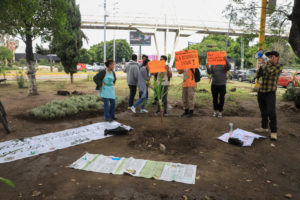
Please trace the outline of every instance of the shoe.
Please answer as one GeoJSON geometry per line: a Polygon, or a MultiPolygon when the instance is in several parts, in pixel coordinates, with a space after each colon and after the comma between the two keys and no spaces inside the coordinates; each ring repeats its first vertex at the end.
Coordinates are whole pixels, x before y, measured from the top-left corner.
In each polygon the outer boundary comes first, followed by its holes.
{"type": "Polygon", "coordinates": [[[141,108],[140,113],[147,113],[149,112],[145,109],[142,109],[141,108]]]}
{"type": "Polygon", "coordinates": [[[218,118],[222,118],[222,112],[218,112],[218,118]]]}
{"type": "Polygon", "coordinates": [[[155,114],[155,116],[160,116],[160,111],[156,111],[155,114]]]}
{"type": "Polygon", "coordinates": [[[193,117],[193,110],[190,110],[188,114],[187,115],[188,119],[189,118],[193,117]]]}
{"type": "Polygon", "coordinates": [[[184,112],[181,116],[181,117],[185,117],[186,116],[189,114],[189,110],[187,109],[186,108],[184,112]]]}
{"type": "Polygon", "coordinates": [[[136,113],[136,110],[134,106],[131,106],[130,109],[133,113],[136,113]]]}
{"type": "Polygon", "coordinates": [[[164,112],[164,116],[168,116],[168,113],[166,112],[164,112]]]}
{"type": "Polygon", "coordinates": [[[115,117],[113,118],[111,119],[115,121],[118,119],[115,117]]]}
{"type": "Polygon", "coordinates": [[[110,119],[105,119],[106,122],[112,122],[114,120],[110,119]]]}
{"type": "Polygon", "coordinates": [[[218,113],[217,111],[214,111],[213,115],[211,116],[216,117],[217,117],[218,113]]]}
{"type": "Polygon", "coordinates": [[[270,137],[271,140],[277,140],[277,133],[275,132],[271,132],[270,137]]]}
{"type": "Polygon", "coordinates": [[[261,128],[258,128],[254,129],[254,132],[259,133],[267,133],[270,131],[267,129],[261,128]]]}

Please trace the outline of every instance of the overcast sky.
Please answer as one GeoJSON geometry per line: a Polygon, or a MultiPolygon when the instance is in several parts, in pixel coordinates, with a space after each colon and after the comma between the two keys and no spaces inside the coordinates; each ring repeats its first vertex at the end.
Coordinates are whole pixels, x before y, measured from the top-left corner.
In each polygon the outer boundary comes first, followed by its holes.
{"type": "MultiPolygon", "coordinates": [[[[107,0],[107,11],[109,16],[107,19],[108,22],[113,20],[126,21],[143,21],[154,24],[158,22],[161,23],[167,20],[167,24],[186,24],[203,25],[213,27],[228,27],[228,20],[223,16],[222,12],[226,6],[231,1],[227,0],[107,0]]],[[[82,17],[82,21],[103,21],[104,11],[104,0],[75,0],[79,5],[82,17]]],[[[88,49],[92,45],[102,42],[104,38],[103,30],[99,30],[83,29],[84,33],[88,36],[89,40],[88,44],[84,41],[83,47],[88,49]]],[[[192,42],[201,42],[203,35],[195,34],[187,38],[180,38],[176,51],[186,47],[189,41],[192,42]]],[[[111,40],[115,37],[117,39],[126,39],[129,43],[129,31],[119,31],[107,30],[107,41],[111,40]]],[[[172,51],[174,39],[174,34],[169,33],[167,37],[167,53],[171,53],[172,51]]],[[[143,47],[141,52],[150,55],[156,53],[153,37],[152,38],[152,45],[149,47],[143,47]]],[[[160,54],[162,54],[164,49],[164,44],[163,33],[158,33],[158,43],[160,54]]],[[[25,46],[22,42],[16,52],[24,52],[25,46]]],[[[138,54],[138,47],[133,47],[134,51],[138,54]]],[[[34,42],[36,43],[40,43],[40,39],[34,42]]],[[[48,45],[44,44],[44,48],[48,45]]],[[[279,2],[285,0],[278,0],[279,2]]]]}

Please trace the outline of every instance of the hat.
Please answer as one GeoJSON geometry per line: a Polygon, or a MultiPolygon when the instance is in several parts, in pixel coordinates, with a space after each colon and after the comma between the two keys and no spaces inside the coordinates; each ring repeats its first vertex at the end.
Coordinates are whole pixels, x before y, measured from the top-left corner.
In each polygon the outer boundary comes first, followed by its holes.
{"type": "Polygon", "coordinates": [[[277,57],[279,57],[279,53],[276,51],[268,51],[270,52],[266,52],[265,55],[268,57],[273,55],[277,57]]]}

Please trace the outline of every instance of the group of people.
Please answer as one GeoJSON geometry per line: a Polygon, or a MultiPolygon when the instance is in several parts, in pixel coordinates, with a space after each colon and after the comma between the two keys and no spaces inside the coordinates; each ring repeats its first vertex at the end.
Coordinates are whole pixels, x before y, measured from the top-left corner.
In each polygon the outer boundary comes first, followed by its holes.
{"type": "MultiPolygon", "coordinates": [[[[141,65],[137,61],[137,55],[133,54],[131,59],[125,66],[123,70],[127,75],[127,82],[129,89],[128,109],[135,113],[138,106],[141,106],[140,113],[148,113],[145,106],[148,96],[148,88],[151,77],[154,76],[155,81],[159,84],[160,82],[163,92],[162,102],[164,111],[160,110],[159,104],[155,113],[157,115],[163,112],[164,116],[168,116],[168,111],[167,98],[170,81],[172,77],[172,71],[167,64],[167,57],[163,55],[159,59],[166,62],[165,71],[155,74],[149,74],[149,60],[147,56],[143,55],[141,65]],[[134,101],[138,88],[139,92],[139,98],[135,103],[134,101]]],[[[275,51],[265,53],[269,60],[261,66],[260,66],[257,72],[256,80],[262,79],[258,92],[258,102],[262,118],[261,127],[254,131],[258,133],[264,133],[268,132],[270,127],[271,131],[270,138],[277,141],[277,129],[276,108],[275,110],[277,84],[278,78],[282,70],[282,65],[278,63],[279,59],[279,53],[275,51]]],[[[116,76],[114,70],[114,61],[108,59],[105,63],[107,69],[99,72],[94,78],[94,80],[97,84],[97,89],[104,102],[104,113],[106,122],[116,120],[114,111],[115,107],[115,96],[114,85],[116,81],[116,76]]],[[[212,116],[221,118],[225,101],[227,73],[230,69],[230,65],[225,56],[226,64],[224,65],[218,65],[212,66],[206,65],[207,69],[207,73],[211,75],[212,80],[211,85],[211,89],[213,100],[213,107],[214,111],[212,116]]],[[[194,95],[196,90],[197,84],[195,80],[195,69],[187,69],[183,70],[178,70],[178,74],[183,74],[182,93],[182,99],[184,111],[180,117],[193,117],[194,111],[194,95]]]]}

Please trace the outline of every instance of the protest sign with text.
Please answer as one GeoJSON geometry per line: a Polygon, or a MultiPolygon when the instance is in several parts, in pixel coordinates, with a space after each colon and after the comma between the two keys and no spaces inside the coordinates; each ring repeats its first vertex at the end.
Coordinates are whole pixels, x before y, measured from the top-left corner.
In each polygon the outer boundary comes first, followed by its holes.
{"type": "Polygon", "coordinates": [[[194,68],[199,68],[198,50],[187,50],[185,51],[181,51],[175,52],[175,59],[176,69],[180,70],[194,68]]]}
{"type": "Polygon", "coordinates": [[[207,64],[210,65],[226,65],[226,59],[225,61],[226,53],[225,51],[219,51],[217,52],[207,52],[207,64]]]}
{"type": "Polygon", "coordinates": [[[154,73],[165,72],[166,70],[166,65],[165,61],[152,61],[148,63],[149,67],[149,71],[150,73],[154,73]]]}

